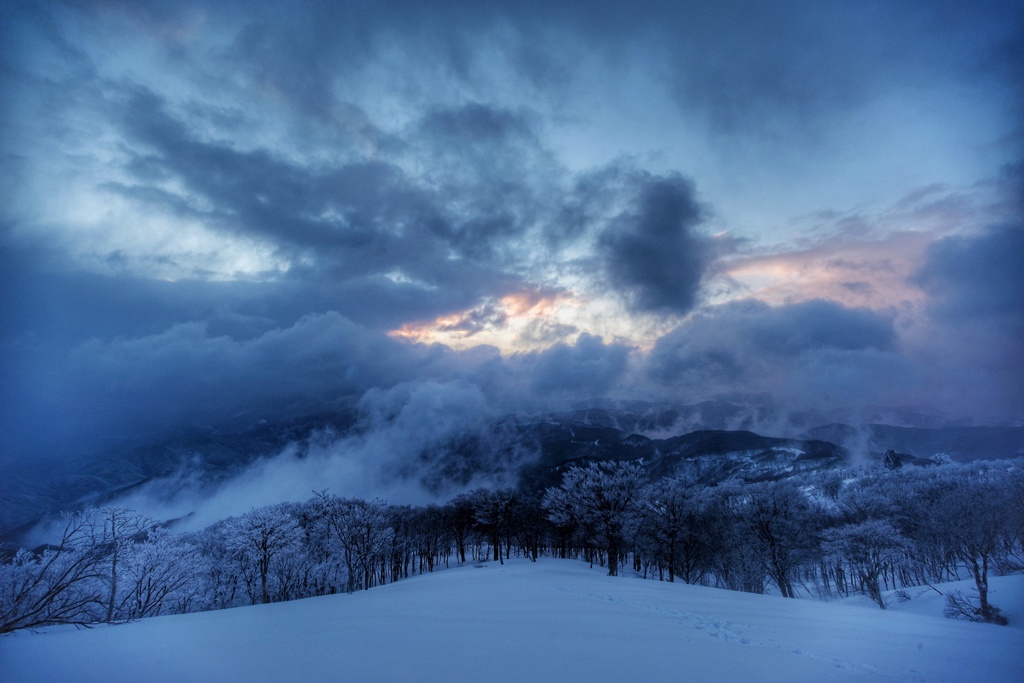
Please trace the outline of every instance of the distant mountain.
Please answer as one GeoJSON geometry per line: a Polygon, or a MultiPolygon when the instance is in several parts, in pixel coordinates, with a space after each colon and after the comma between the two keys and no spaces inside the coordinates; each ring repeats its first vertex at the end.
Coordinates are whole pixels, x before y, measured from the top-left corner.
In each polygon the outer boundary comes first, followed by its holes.
{"type": "Polygon", "coordinates": [[[850,462],[849,454],[842,448],[824,441],[789,439],[762,436],[748,431],[701,430],[662,439],[656,439],[606,426],[596,426],[581,421],[567,420],[537,424],[528,429],[540,454],[536,462],[523,468],[521,475],[521,487],[528,492],[535,493],[560,482],[562,472],[568,467],[603,460],[632,460],[641,462],[653,479],[682,474],[696,481],[710,484],[734,477],[752,481],[781,478],[805,471],[830,468],[850,462]]]}
{"type": "Polygon", "coordinates": [[[616,400],[608,399],[591,403],[557,416],[601,426],[609,426],[650,436],[668,436],[700,430],[744,430],[766,435],[805,438],[804,432],[824,425],[841,424],[874,424],[919,429],[967,428],[975,426],[968,422],[947,416],[922,412],[913,408],[865,407],[852,414],[845,409],[790,410],[768,395],[750,394],[736,394],[728,397],[687,404],[616,400]]]}
{"type": "Polygon", "coordinates": [[[1024,427],[951,426],[927,429],[875,424],[852,426],[845,424],[831,424],[807,430],[804,434],[806,438],[823,440],[842,445],[853,452],[876,453],[890,449],[924,459],[943,454],[948,455],[953,461],[970,462],[975,460],[1000,459],[1024,456],[1024,427]]]}
{"type": "Polygon", "coordinates": [[[595,426],[612,427],[630,433],[644,434],[653,438],[672,436],[700,430],[748,430],[762,433],[779,431],[785,427],[790,416],[767,397],[744,397],[744,402],[733,402],[725,400],[710,400],[692,404],[656,403],[637,401],[601,401],[569,412],[552,414],[551,419],[572,421],[595,426]]]}

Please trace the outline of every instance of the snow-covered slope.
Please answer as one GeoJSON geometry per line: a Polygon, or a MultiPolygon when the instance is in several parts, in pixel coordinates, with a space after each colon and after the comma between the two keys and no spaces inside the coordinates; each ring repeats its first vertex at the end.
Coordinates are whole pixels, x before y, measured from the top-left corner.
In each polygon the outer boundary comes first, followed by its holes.
{"type": "MultiPolygon", "coordinates": [[[[85,630],[63,629],[0,638],[0,681],[36,682],[243,681],[556,681],[1013,681],[1024,680],[1024,629],[957,622],[929,614],[865,609],[849,605],[744,594],[714,589],[607,576],[576,561],[542,560],[536,564],[523,561],[447,570],[359,593],[198,614],[154,618],[126,625],[85,630]]],[[[993,578],[992,592],[1013,622],[1024,620],[1024,576],[993,578]]]]}

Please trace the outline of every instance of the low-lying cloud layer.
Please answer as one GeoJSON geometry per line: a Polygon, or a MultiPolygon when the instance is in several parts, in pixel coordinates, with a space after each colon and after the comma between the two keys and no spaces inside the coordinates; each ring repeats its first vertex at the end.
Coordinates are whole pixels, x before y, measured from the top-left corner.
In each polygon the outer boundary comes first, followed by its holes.
{"type": "Polygon", "coordinates": [[[503,426],[502,418],[477,386],[456,380],[448,383],[428,382],[401,384],[386,390],[375,389],[366,393],[355,407],[361,419],[351,432],[343,434],[325,430],[255,462],[215,485],[197,475],[197,466],[186,461],[174,475],[153,480],[116,501],[159,519],[178,519],[180,528],[199,529],[229,515],[236,515],[270,503],[307,500],[317,491],[329,490],[334,493],[368,499],[378,496],[395,503],[426,504],[478,487],[514,486],[518,469],[537,457],[503,426]]]}

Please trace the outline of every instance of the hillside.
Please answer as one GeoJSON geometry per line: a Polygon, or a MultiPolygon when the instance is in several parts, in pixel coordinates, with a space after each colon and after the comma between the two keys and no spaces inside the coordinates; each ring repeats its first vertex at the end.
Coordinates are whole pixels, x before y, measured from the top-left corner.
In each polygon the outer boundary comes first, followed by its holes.
{"type": "Polygon", "coordinates": [[[745,681],[1016,681],[1024,667],[1024,576],[998,577],[992,580],[993,594],[1012,621],[1010,628],[958,622],[935,616],[935,603],[904,603],[909,611],[871,609],[845,604],[798,600],[609,576],[578,561],[512,561],[504,565],[469,566],[427,575],[364,592],[204,613],[153,618],[125,625],[87,630],[55,629],[0,638],[0,678],[23,683],[67,681],[86,683],[213,681],[432,681],[468,679],[494,681],[554,680],[565,681],[656,680],[745,681]]]}

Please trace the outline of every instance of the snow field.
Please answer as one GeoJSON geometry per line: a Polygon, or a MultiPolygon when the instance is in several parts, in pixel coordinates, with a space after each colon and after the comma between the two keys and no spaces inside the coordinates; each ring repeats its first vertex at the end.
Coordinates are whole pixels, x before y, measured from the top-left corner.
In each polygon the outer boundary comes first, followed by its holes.
{"type": "Polygon", "coordinates": [[[0,681],[24,683],[126,682],[415,681],[483,680],[500,681],[953,681],[1018,682],[1024,677],[1024,576],[993,577],[992,597],[1017,628],[958,622],[941,617],[941,601],[923,595],[888,611],[809,600],[797,600],[603,575],[605,570],[574,561],[543,559],[535,564],[525,560],[448,570],[357,593],[210,612],[152,618],[124,625],[83,630],[61,628],[0,638],[0,681]]]}

